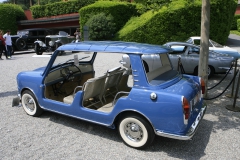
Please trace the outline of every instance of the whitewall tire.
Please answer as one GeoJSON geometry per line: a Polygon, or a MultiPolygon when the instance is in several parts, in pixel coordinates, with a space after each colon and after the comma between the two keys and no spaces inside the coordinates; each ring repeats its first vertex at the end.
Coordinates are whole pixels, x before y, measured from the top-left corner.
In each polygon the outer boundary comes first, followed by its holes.
{"type": "Polygon", "coordinates": [[[22,104],[23,108],[28,115],[33,116],[37,116],[41,115],[43,111],[38,104],[36,99],[32,92],[28,90],[27,90],[23,92],[21,99],[22,104]]]}
{"type": "Polygon", "coordinates": [[[125,144],[126,144],[131,147],[139,149],[144,148],[151,144],[155,136],[155,133],[154,133],[152,128],[147,121],[142,118],[139,116],[127,116],[123,118],[122,118],[119,124],[119,133],[125,144]]]}

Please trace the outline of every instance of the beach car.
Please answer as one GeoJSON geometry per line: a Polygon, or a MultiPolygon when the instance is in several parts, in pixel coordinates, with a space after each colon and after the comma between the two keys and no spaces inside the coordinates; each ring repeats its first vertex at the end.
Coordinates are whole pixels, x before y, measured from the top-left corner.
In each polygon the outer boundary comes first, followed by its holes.
{"type": "MultiPolygon", "coordinates": [[[[231,48],[227,46],[224,46],[210,39],[209,40],[209,50],[223,54],[226,54],[235,58],[235,59],[239,59],[240,57],[240,53],[235,49],[231,48]]],[[[201,37],[197,36],[192,36],[194,37],[189,37],[186,42],[191,43],[196,45],[200,45],[200,43],[201,37]]]]}
{"type": "MultiPolygon", "coordinates": [[[[182,140],[188,140],[193,137],[203,117],[207,107],[203,100],[202,95],[205,87],[204,82],[200,77],[182,74],[177,71],[172,69],[172,65],[168,55],[172,50],[169,48],[162,46],[130,42],[106,41],[85,41],[83,42],[66,44],[59,47],[51,56],[48,65],[31,71],[26,71],[20,72],[17,76],[17,82],[19,95],[19,99],[23,108],[27,114],[34,117],[39,116],[45,111],[50,111],[109,127],[113,129],[117,129],[124,143],[129,146],[134,148],[141,149],[149,145],[153,142],[155,135],[182,140]],[[145,55],[158,55],[158,63],[161,65],[153,71],[146,73],[142,57],[145,55]],[[130,58],[131,68],[127,68],[123,67],[121,59],[123,54],[127,54],[130,58]],[[100,60],[100,64],[96,64],[97,59],[104,55],[105,57],[100,60]],[[102,65],[103,60],[107,62],[106,71],[102,65]],[[97,67],[104,71],[101,73],[96,73],[97,67]],[[110,63],[115,67],[107,68],[110,63]],[[117,58],[117,63],[111,61],[117,58]]],[[[16,104],[17,97],[13,99],[13,104],[16,104]]]]}

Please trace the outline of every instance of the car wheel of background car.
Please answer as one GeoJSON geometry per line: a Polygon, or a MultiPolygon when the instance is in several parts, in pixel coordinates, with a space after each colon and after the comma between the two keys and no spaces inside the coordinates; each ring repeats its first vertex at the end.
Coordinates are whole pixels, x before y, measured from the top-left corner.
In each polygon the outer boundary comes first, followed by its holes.
{"type": "Polygon", "coordinates": [[[43,52],[39,51],[40,46],[39,45],[38,43],[35,43],[35,45],[34,49],[37,55],[42,55],[43,52]]]}
{"type": "Polygon", "coordinates": [[[214,73],[215,72],[213,67],[212,66],[208,66],[208,70],[207,75],[208,73],[208,78],[212,77],[212,76],[214,73]]]}
{"type": "Polygon", "coordinates": [[[59,43],[56,43],[55,45],[56,49],[63,44],[59,43]]]}
{"type": "Polygon", "coordinates": [[[33,116],[37,116],[41,115],[43,111],[38,104],[36,99],[32,92],[28,90],[27,90],[23,92],[21,99],[23,108],[28,115],[33,116]]]}
{"type": "Polygon", "coordinates": [[[131,147],[135,148],[140,149],[144,148],[151,144],[155,136],[155,133],[154,133],[152,128],[148,122],[139,116],[134,115],[132,116],[126,116],[121,119],[119,125],[119,131],[120,135],[124,142],[126,144],[131,147]]]}
{"type": "MultiPolygon", "coordinates": [[[[213,67],[212,66],[208,66],[208,72],[207,70],[208,78],[209,78],[213,75],[215,71],[213,67]]],[[[196,67],[194,71],[194,75],[198,76],[198,67],[196,67]]]]}
{"type": "Polygon", "coordinates": [[[16,45],[17,49],[21,51],[22,50],[26,49],[27,43],[26,45],[26,41],[22,38],[18,38],[16,41],[16,45]]]}

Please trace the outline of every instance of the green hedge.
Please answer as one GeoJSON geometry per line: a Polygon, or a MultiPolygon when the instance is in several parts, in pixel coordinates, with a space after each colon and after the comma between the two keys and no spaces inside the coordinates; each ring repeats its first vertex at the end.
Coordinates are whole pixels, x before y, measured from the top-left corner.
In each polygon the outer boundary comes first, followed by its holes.
{"type": "Polygon", "coordinates": [[[92,4],[84,7],[79,10],[80,18],[80,29],[81,27],[81,30],[88,20],[88,19],[94,15],[101,13],[105,13],[107,15],[111,14],[114,18],[114,23],[116,24],[117,30],[120,30],[131,17],[134,16],[138,15],[137,11],[137,7],[136,5],[132,3],[122,2],[101,1],[99,1],[92,4]]]}
{"type": "Polygon", "coordinates": [[[24,12],[24,11],[20,6],[13,4],[0,4],[0,29],[4,31],[5,32],[9,29],[11,30],[11,34],[16,34],[16,33],[18,29],[17,21],[21,20],[25,20],[26,18],[24,12]]]}
{"type": "MultiPolygon", "coordinates": [[[[188,37],[193,36],[200,36],[201,24],[201,0],[196,0],[190,4],[188,0],[177,0],[179,1],[174,1],[167,7],[163,7],[157,12],[148,11],[139,17],[133,17],[117,34],[115,38],[116,40],[131,41],[142,42],[154,44],[163,44],[169,41],[185,41],[188,37]]],[[[224,45],[229,35],[234,14],[236,10],[237,4],[237,0],[211,0],[210,28],[210,38],[224,45]]]]}
{"type": "Polygon", "coordinates": [[[240,19],[237,19],[237,31],[240,32],[240,19]]]}
{"type": "Polygon", "coordinates": [[[83,7],[93,3],[98,0],[74,0],[70,1],[58,2],[45,5],[35,5],[31,7],[30,6],[31,13],[32,11],[33,18],[37,18],[53,16],[58,15],[73,13],[77,13],[79,9],[83,7]]]}
{"type": "Polygon", "coordinates": [[[232,20],[231,30],[237,30],[238,29],[237,20],[240,19],[240,14],[238,15],[234,15],[233,22],[232,20]]]}

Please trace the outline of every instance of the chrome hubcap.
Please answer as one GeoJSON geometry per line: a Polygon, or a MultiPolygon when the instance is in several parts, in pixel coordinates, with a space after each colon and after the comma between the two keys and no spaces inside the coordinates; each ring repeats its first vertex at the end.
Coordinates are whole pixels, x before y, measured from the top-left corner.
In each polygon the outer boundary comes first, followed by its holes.
{"type": "Polygon", "coordinates": [[[143,133],[142,129],[138,124],[134,123],[129,123],[125,125],[124,130],[126,136],[131,140],[136,142],[141,141],[143,137],[143,133]]]}
{"type": "Polygon", "coordinates": [[[34,100],[30,97],[29,96],[24,99],[24,103],[27,109],[32,112],[33,110],[34,112],[35,107],[34,100]]]}
{"type": "Polygon", "coordinates": [[[211,70],[209,66],[208,69],[207,74],[210,75],[211,74],[211,70]]]}

